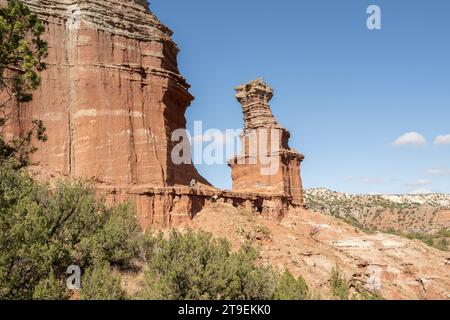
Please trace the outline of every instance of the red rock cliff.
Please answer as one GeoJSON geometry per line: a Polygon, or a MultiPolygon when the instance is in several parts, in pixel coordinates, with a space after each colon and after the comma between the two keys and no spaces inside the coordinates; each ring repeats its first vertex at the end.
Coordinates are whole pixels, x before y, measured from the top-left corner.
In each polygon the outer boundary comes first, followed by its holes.
{"type": "Polygon", "coordinates": [[[170,138],[173,130],[186,127],[185,112],[193,99],[188,90],[189,86],[179,72],[177,66],[177,47],[171,39],[171,31],[160,23],[148,9],[147,1],[113,0],[106,1],[66,0],[41,1],[37,0],[23,1],[46,22],[46,39],[49,44],[49,55],[47,59],[47,70],[43,73],[42,86],[35,92],[33,101],[21,116],[23,120],[35,118],[43,120],[49,132],[49,140],[33,158],[45,170],[67,176],[80,176],[89,178],[105,185],[116,186],[149,184],[161,186],[188,185],[192,178],[207,183],[198,174],[193,165],[172,165],[170,155],[172,147],[170,138]]]}
{"type": "MultiPolygon", "coordinates": [[[[33,155],[32,162],[37,163],[40,174],[47,173],[54,176],[83,177],[95,182],[98,190],[106,194],[112,203],[132,199],[136,204],[140,222],[144,228],[152,224],[168,225],[191,218],[211,202],[222,201],[264,213],[282,214],[293,203],[292,182],[287,192],[261,194],[259,190],[220,191],[210,186],[191,164],[173,165],[171,155],[175,142],[171,141],[173,130],[186,128],[185,112],[193,99],[188,90],[189,86],[179,72],[177,65],[178,48],[171,38],[172,32],[159,21],[150,11],[145,0],[22,0],[45,22],[46,30],[45,38],[49,45],[49,55],[46,60],[47,70],[42,73],[42,85],[34,94],[33,101],[23,108],[16,126],[12,129],[17,133],[26,130],[32,119],[42,119],[47,128],[49,139],[45,144],[39,145],[39,152],[33,155]],[[192,186],[191,180],[198,182],[192,186]]],[[[4,5],[6,1],[0,0],[0,4],[4,5]]]]}

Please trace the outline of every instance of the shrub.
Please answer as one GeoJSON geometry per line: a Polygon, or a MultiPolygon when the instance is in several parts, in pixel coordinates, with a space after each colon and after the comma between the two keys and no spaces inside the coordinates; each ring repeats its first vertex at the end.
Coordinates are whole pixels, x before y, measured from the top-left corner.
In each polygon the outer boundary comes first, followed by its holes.
{"type": "Polygon", "coordinates": [[[95,264],[90,268],[86,272],[82,279],[82,285],[80,299],[83,300],[119,300],[124,298],[124,292],[121,287],[121,282],[120,277],[114,275],[110,266],[107,262],[100,262],[95,264]]]}
{"type": "Polygon", "coordinates": [[[264,225],[259,224],[255,226],[250,230],[249,231],[244,229],[240,226],[237,227],[236,232],[246,240],[251,241],[263,241],[265,240],[270,241],[272,237],[271,231],[268,227],[264,225]]]}
{"type": "Polygon", "coordinates": [[[341,300],[348,300],[349,298],[350,291],[349,290],[349,284],[348,282],[342,274],[338,266],[335,266],[332,270],[332,272],[330,282],[331,292],[333,296],[334,297],[341,300]]]}
{"type": "Polygon", "coordinates": [[[48,277],[44,277],[35,287],[33,293],[33,299],[38,300],[57,300],[64,296],[65,290],[65,284],[63,279],[57,279],[55,276],[53,271],[51,271],[48,277]]]}
{"type": "Polygon", "coordinates": [[[275,274],[271,268],[259,266],[255,263],[258,257],[257,251],[249,246],[244,246],[239,252],[231,252],[230,244],[224,239],[216,240],[209,234],[201,231],[196,233],[190,230],[183,234],[174,230],[166,240],[160,233],[153,244],[153,255],[148,264],[148,270],[146,274],[146,287],[141,294],[141,298],[152,299],[202,300],[207,299],[249,299],[254,300],[271,298],[275,287],[275,274]]]}
{"type": "Polygon", "coordinates": [[[438,249],[439,249],[443,251],[449,251],[449,240],[446,238],[442,238],[438,240],[434,246],[438,249]]]}
{"type": "Polygon", "coordinates": [[[337,299],[344,300],[382,300],[382,297],[378,293],[369,291],[368,289],[360,285],[353,286],[356,292],[350,295],[350,289],[351,285],[349,281],[345,277],[342,273],[338,266],[335,266],[332,271],[330,282],[331,292],[333,297],[337,299]]]}
{"type": "MultiPolygon", "coordinates": [[[[29,299],[34,297],[47,298],[42,292],[43,288],[50,287],[53,293],[49,297],[55,298],[55,286],[59,279],[64,278],[67,266],[77,265],[83,270],[92,266],[95,261],[104,261],[121,266],[129,264],[131,259],[138,254],[139,231],[132,208],[126,204],[111,208],[107,207],[103,201],[97,199],[93,188],[83,182],[67,183],[59,183],[54,191],[15,170],[10,166],[2,164],[0,170],[0,299],[29,299]]],[[[57,298],[64,298],[62,290],[57,298]]]]}
{"type": "Polygon", "coordinates": [[[272,234],[270,230],[267,226],[260,224],[259,224],[254,227],[255,238],[257,239],[266,240],[271,240],[272,236],[272,234]]]}
{"type": "Polygon", "coordinates": [[[103,200],[97,198],[93,187],[83,182],[60,182],[53,189],[34,180],[6,163],[1,163],[0,168],[0,299],[45,299],[52,300],[69,298],[71,293],[66,290],[65,283],[67,266],[78,265],[83,273],[80,299],[124,299],[124,293],[120,287],[120,270],[136,266],[135,260],[140,260],[145,269],[145,286],[137,298],[152,299],[225,299],[242,300],[283,299],[304,299],[309,289],[302,278],[295,279],[288,273],[278,276],[271,267],[259,265],[259,252],[247,242],[239,251],[232,251],[229,242],[223,239],[214,239],[210,233],[189,231],[182,233],[174,230],[167,238],[160,234],[154,238],[151,234],[142,234],[138,228],[133,208],[128,203],[109,208],[103,200]],[[113,270],[118,270],[115,276],[113,270]]]}
{"type": "Polygon", "coordinates": [[[285,271],[282,275],[279,276],[278,283],[277,287],[274,294],[274,300],[305,300],[309,298],[309,290],[305,280],[301,276],[296,279],[289,271],[285,271]]]}

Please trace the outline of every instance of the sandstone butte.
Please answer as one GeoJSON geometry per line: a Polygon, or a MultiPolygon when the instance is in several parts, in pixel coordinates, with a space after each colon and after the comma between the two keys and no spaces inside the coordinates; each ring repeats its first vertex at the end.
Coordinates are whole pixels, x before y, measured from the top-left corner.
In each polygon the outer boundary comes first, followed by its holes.
{"type": "Polygon", "coordinates": [[[49,54],[46,59],[47,69],[42,75],[42,85],[34,94],[33,101],[23,108],[12,130],[15,135],[26,130],[33,118],[43,120],[48,130],[49,139],[32,158],[41,174],[58,177],[82,177],[95,183],[97,188],[113,203],[131,199],[136,203],[140,223],[144,229],[151,225],[167,226],[185,222],[212,202],[221,201],[269,215],[282,216],[289,208],[303,205],[302,188],[299,169],[303,156],[288,147],[289,132],[277,124],[268,104],[273,90],[260,79],[237,88],[237,98],[243,105],[246,135],[266,129],[269,133],[262,143],[270,145],[271,132],[278,133],[280,148],[268,151],[277,163],[278,170],[270,175],[260,176],[260,163],[250,164],[242,163],[236,159],[248,159],[249,155],[246,149],[231,163],[234,185],[232,191],[222,191],[213,187],[200,175],[192,164],[175,165],[170,157],[175,143],[171,138],[174,130],[186,128],[185,112],[194,98],[189,92],[189,85],[179,72],[177,64],[178,48],[171,38],[172,32],[152,14],[146,1],[116,0],[46,0],[23,0],[46,24],[45,40],[49,43],[49,54]]]}
{"type": "MultiPolygon", "coordinates": [[[[385,299],[450,299],[450,258],[447,253],[431,248],[420,242],[385,234],[368,235],[333,217],[308,211],[304,207],[300,165],[304,156],[288,147],[289,132],[277,123],[270,110],[269,102],[273,94],[272,90],[261,78],[236,88],[236,97],[242,106],[244,118],[243,147],[241,153],[229,162],[232,171],[233,187],[231,191],[218,190],[201,177],[192,164],[174,165],[170,156],[174,144],[170,139],[173,131],[186,126],[185,112],[194,98],[189,92],[189,85],[179,72],[177,65],[178,48],[171,38],[172,32],[151,13],[145,0],[23,0],[45,23],[49,52],[46,71],[42,75],[42,86],[35,92],[33,101],[23,108],[11,133],[18,134],[27,128],[31,119],[42,119],[48,129],[49,139],[32,158],[39,176],[49,180],[60,177],[89,179],[113,203],[131,199],[136,203],[139,221],[143,228],[179,225],[202,229],[227,238],[237,247],[246,239],[252,239],[262,244],[262,262],[269,262],[282,271],[286,268],[305,277],[312,289],[324,298],[329,298],[329,278],[332,267],[338,264],[352,283],[352,288],[380,286],[377,290],[385,299]],[[258,135],[257,145],[269,146],[266,151],[278,161],[280,170],[271,175],[260,175],[261,163],[244,162],[253,158],[249,140],[252,134],[264,131],[270,132],[266,137],[258,135]],[[271,149],[271,133],[275,133],[280,148],[271,149]],[[269,230],[261,235],[264,226],[269,230]]],[[[124,285],[132,287],[141,275],[131,275],[124,285]]]]}

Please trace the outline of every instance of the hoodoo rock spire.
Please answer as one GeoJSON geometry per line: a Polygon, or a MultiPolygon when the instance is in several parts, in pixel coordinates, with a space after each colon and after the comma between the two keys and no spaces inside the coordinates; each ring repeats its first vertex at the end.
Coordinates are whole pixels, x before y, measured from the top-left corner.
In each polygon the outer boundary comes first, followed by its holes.
{"type": "Polygon", "coordinates": [[[256,190],[262,193],[280,194],[287,199],[290,205],[303,206],[303,191],[300,173],[300,166],[305,156],[290,148],[288,143],[290,136],[289,131],[277,123],[270,108],[269,102],[273,96],[273,89],[265,83],[263,79],[259,78],[236,88],[236,98],[241,104],[244,117],[244,131],[242,137],[242,152],[228,163],[232,169],[233,191],[243,191],[256,190]]]}

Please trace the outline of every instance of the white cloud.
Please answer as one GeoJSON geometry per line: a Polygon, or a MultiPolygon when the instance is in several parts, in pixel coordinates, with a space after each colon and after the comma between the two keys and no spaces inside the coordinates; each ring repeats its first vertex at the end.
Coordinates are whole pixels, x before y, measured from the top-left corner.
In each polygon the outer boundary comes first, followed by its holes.
{"type": "Polygon", "coordinates": [[[446,135],[441,135],[436,137],[434,141],[434,144],[437,145],[450,145],[450,134],[446,135]]]}
{"type": "Polygon", "coordinates": [[[410,187],[420,187],[429,185],[433,182],[432,181],[425,179],[418,179],[418,180],[406,183],[405,182],[405,186],[410,187]]]}
{"type": "Polygon", "coordinates": [[[424,136],[417,132],[410,132],[401,136],[394,141],[393,145],[397,147],[400,147],[409,145],[418,147],[422,147],[426,145],[427,142],[424,136]]]}
{"type": "Polygon", "coordinates": [[[442,176],[450,174],[450,169],[437,168],[433,168],[426,171],[426,174],[430,176],[442,176]]]}

